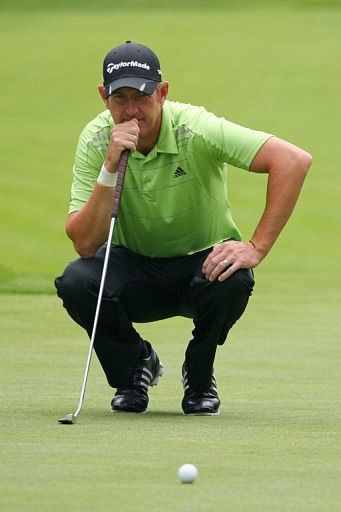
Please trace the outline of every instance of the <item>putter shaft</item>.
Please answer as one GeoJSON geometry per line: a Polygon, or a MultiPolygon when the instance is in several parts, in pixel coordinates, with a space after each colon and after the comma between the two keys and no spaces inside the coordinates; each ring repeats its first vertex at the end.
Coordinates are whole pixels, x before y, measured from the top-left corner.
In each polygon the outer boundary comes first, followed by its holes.
{"type": "Polygon", "coordinates": [[[90,340],[88,353],[79,402],[76,411],[65,416],[65,418],[59,419],[58,422],[62,424],[74,424],[83,407],[84,400],[89,372],[92,356],[98,321],[107,271],[115,224],[118,214],[126,169],[129,156],[129,150],[124,150],[122,153],[119,164],[117,182],[115,189],[114,204],[111,219],[103,267],[100,286],[97,303],[91,338],[90,340]]]}

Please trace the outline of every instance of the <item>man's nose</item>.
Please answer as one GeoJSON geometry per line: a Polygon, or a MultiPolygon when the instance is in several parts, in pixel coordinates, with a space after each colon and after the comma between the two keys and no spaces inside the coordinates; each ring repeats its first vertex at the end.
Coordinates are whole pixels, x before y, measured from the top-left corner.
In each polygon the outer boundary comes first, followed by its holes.
{"type": "Polygon", "coordinates": [[[126,103],[126,112],[128,115],[133,117],[136,114],[137,110],[137,104],[135,100],[131,98],[129,98],[126,103]]]}

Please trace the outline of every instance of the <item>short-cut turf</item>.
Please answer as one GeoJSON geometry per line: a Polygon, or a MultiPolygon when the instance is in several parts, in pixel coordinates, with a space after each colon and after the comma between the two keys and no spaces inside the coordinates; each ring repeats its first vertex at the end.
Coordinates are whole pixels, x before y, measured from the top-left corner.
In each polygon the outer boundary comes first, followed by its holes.
{"type": "Polygon", "coordinates": [[[181,367],[184,349],[190,332],[191,321],[179,318],[141,326],[143,334],[152,341],[167,369],[157,387],[151,389],[149,411],[142,415],[110,413],[110,401],[113,393],[108,387],[95,357],[91,371],[85,407],[76,425],[60,425],[56,420],[77,405],[88,341],[79,327],[73,326],[52,296],[0,295],[2,335],[1,410],[0,442],[2,454],[0,474],[0,504],[3,511],[68,510],[87,511],[112,509],[126,511],[195,510],[200,512],[213,510],[302,511],[326,510],[336,512],[340,504],[339,401],[340,378],[338,354],[339,335],[333,326],[338,307],[311,298],[303,303],[304,294],[298,293],[295,301],[274,286],[276,294],[281,292],[281,300],[274,302],[271,294],[261,293],[254,297],[247,316],[231,332],[230,342],[218,351],[216,372],[222,405],[220,415],[215,417],[185,417],[181,410],[181,367]],[[187,462],[197,465],[200,476],[190,489],[179,484],[177,468],[187,462]]]}

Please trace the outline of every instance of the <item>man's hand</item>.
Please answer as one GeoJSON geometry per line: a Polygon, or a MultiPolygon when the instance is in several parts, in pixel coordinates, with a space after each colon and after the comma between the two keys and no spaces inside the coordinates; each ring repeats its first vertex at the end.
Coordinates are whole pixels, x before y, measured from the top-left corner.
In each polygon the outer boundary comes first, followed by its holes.
{"type": "Polygon", "coordinates": [[[224,281],[229,277],[237,270],[241,268],[253,268],[257,266],[262,259],[262,256],[251,242],[245,243],[237,241],[227,241],[215,245],[203,264],[203,272],[208,280],[213,281],[217,279],[220,281],[224,281]]]}
{"type": "Polygon", "coordinates": [[[108,172],[116,172],[121,154],[124,149],[128,149],[133,152],[136,151],[140,132],[137,119],[132,119],[129,121],[114,125],[111,132],[111,136],[104,165],[108,172]]]}

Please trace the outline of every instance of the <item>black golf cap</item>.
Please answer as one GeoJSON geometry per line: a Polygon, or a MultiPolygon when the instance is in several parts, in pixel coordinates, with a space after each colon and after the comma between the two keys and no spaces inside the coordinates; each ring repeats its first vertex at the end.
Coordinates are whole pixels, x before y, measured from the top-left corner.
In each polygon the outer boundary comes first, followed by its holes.
{"type": "Polygon", "coordinates": [[[153,51],[147,47],[127,40],[125,43],[112,49],[106,56],[103,63],[103,83],[106,93],[106,97],[108,97],[119,88],[126,87],[133,88],[150,95],[154,92],[157,85],[161,81],[162,77],[159,60],[153,51]]]}

